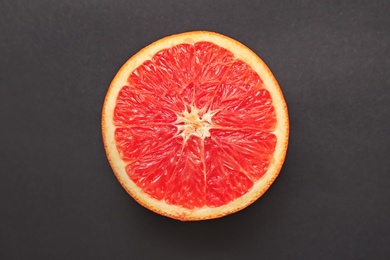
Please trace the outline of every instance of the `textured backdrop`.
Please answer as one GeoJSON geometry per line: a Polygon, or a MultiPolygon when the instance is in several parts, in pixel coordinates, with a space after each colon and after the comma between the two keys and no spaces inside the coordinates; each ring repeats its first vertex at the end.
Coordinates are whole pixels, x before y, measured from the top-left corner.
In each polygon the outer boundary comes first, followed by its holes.
{"type": "Polygon", "coordinates": [[[55,1],[47,0],[25,1],[0,1],[0,210],[0,259],[390,259],[390,88],[390,1],[138,1],[90,0],[55,1]],[[235,38],[254,50],[269,66],[279,81],[289,107],[291,126],[290,144],[285,164],[279,177],[266,194],[245,210],[224,218],[210,221],[183,223],[157,215],[139,206],[124,190],[115,178],[106,159],[101,139],[100,124],[101,108],[109,83],[121,65],[141,48],[164,36],[191,30],[210,30],[235,38]]]}

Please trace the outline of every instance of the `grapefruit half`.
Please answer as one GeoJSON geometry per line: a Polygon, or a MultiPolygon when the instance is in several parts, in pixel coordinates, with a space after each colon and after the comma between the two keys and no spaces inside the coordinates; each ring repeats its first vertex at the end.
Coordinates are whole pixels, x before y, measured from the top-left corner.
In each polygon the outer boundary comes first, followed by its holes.
{"type": "Polygon", "coordinates": [[[183,221],[213,219],[239,211],[254,202],[268,189],[280,172],[286,153],[288,143],[289,125],[287,107],[281,90],[275,78],[265,63],[250,49],[233,39],[220,34],[202,31],[196,31],[174,35],[158,40],[143,49],[129,59],[116,74],[109,88],[104,102],[102,114],[102,133],[105,150],[110,164],[121,185],[138,202],[145,207],[159,214],[183,221]]]}

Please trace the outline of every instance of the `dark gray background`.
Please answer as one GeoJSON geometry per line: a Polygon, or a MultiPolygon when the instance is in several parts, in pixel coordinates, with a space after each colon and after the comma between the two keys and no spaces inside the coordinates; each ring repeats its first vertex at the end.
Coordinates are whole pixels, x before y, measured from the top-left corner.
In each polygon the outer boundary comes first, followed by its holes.
{"type": "Polygon", "coordinates": [[[390,108],[390,47],[390,1],[143,1],[85,0],[61,1],[42,0],[30,1],[10,1],[0,0],[0,171],[0,259],[390,259],[390,108]],[[279,81],[289,107],[291,126],[290,144],[285,164],[278,179],[264,196],[245,210],[227,217],[211,221],[184,223],[159,216],[141,207],[124,191],[115,178],[106,159],[101,139],[100,124],[101,108],[109,83],[121,65],[141,48],[164,36],[191,30],[209,30],[228,35],[244,43],[265,60],[279,81]]]}

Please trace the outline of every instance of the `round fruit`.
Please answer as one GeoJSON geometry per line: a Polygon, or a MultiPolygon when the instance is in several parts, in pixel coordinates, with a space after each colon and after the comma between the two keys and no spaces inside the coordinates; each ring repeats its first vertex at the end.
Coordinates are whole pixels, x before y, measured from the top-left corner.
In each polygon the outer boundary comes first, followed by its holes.
{"type": "Polygon", "coordinates": [[[287,107],[278,83],[266,65],[256,54],[240,43],[228,37],[211,32],[197,31],[170,36],[153,43],[140,51],[126,62],[113,79],[104,102],[102,117],[102,129],[104,144],[108,159],[115,174],[121,184],[131,196],[143,206],[162,215],[181,220],[201,220],[221,217],[241,210],[257,200],[269,187],[278,175],[284,161],[287,149],[289,128],[287,107]]]}

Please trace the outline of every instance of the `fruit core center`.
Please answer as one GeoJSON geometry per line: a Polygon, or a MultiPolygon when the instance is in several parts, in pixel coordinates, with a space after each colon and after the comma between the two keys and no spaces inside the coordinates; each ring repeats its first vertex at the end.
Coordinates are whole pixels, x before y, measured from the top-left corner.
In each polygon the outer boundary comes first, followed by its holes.
{"type": "Polygon", "coordinates": [[[208,111],[205,113],[194,106],[189,106],[188,108],[186,107],[184,111],[177,115],[177,120],[173,123],[178,129],[178,135],[182,136],[184,140],[188,140],[191,135],[197,136],[203,139],[210,136],[210,132],[209,131],[212,126],[212,117],[215,113],[208,111]]]}

